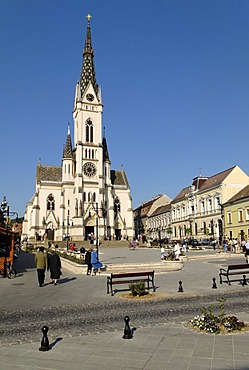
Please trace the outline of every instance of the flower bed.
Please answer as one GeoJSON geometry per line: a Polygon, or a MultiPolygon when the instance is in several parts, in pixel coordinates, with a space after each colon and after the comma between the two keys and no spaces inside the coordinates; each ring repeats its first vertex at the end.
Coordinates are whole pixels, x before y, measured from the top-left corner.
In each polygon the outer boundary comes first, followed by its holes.
{"type": "Polygon", "coordinates": [[[246,322],[241,321],[235,316],[227,316],[224,311],[225,299],[220,299],[219,302],[220,311],[218,315],[215,315],[213,311],[214,307],[211,305],[207,308],[201,308],[202,314],[194,317],[189,323],[190,326],[198,330],[208,333],[220,334],[220,333],[224,334],[234,332],[249,330],[249,326],[246,322]]]}

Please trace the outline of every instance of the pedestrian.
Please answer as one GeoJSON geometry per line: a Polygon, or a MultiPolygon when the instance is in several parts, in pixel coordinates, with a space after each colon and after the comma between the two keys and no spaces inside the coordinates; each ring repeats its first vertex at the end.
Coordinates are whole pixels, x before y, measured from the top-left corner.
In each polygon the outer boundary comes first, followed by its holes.
{"type": "Polygon", "coordinates": [[[132,250],[135,250],[137,245],[136,241],[134,238],[131,243],[132,250]]]}
{"type": "Polygon", "coordinates": [[[165,249],[163,245],[160,250],[161,252],[161,260],[165,260],[165,249]]]}
{"type": "Polygon", "coordinates": [[[248,239],[245,245],[245,250],[246,262],[249,263],[249,241],[248,239]]]}
{"type": "Polygon", "coordinates": [[[180,247],[180,246],[178,242],[175,244],[175,245],[173,250],[175,255],[175,259],[178,260],[179,260],[180,252],[181,254],[180,247]]]}
{"type": "Polygon", "coordinates": [[[38,251],[35,256],[35,264],[36,266],[38,279],[39,287],[43,287],[44,286],[45,276],[45,272],[48,266],[48,261],[47,256],[44,252],[44,247],[39,247],[38,251]]]}
{"type": "Polygon", "coordinates": [[[56,252],[55,250],[52,250],[50,254],[48,256],[48,269],[50,272],[50,280],[51,284],[57,285],[57,281],[58,281],[62,273],[61,272],[61,261],[59,256],[56,252]]]}
{"type": "Polygon", "coordinates": [[[104,265],[99,261],[97,251],[95,250],[94,249],[91,253],[91,257],[92,271],[92,275],[96,275],[97,272],[101,273],[100,272],[100,268],[104,265]]]}
{"type": "Polygon", "coordinates": [[[87,265],[87,275],[91,275],[92,267],[91,260],[91,256],[92,250],[91,248],[86,252],[85,257],[85,262],[87,265]]]}
{"type": "Polygon", "coordinates": [[[225,254],[227,251],[227,241],[225,238],[223,241],[223,250],[225,254]]]}

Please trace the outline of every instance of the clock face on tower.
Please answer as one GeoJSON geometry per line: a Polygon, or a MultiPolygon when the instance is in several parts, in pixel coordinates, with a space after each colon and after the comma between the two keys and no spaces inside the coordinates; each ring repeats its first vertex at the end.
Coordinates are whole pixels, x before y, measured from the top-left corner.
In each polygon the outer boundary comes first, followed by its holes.
{"type": "Polygon", "coordinates": [[[95,175],[97,171],[96,168],[96,167],[93,163],[89,162],[88,162],[84,164],[83,169],[83,173],[87,176],[91,177],[95,175]]]}
{"type": "Polygon", "coordinates": [[[88,93],[86,96],[86,99],[89,101],[93,101],[94,100],[94,96],[92,94],[88,93]]]}

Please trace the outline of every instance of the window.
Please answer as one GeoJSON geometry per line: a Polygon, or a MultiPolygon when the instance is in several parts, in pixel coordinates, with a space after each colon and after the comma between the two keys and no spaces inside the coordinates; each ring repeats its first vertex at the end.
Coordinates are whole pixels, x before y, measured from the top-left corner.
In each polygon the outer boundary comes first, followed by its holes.
{"type": "Polygon", "coordinates": [[[249,218],[249,209],[244,210],[246,211],[246,219],[248,222],[249,218]]]}
{"type": "Polygon", "coordinates": [[[89,118],[86,123],[86,142],[91,142],[92,144],[93,140],[93,124],[91,120],[89,118]]]}
{"type": "Polygon", "coordinates": [[[232,216],[231,212],[228,212],[227,216],[227,220],[228,224],[231,224],[232,222],[232,216]]]}
{"type": "Polygon", "coordinates": [[[239,222],[243,222],[243,211],[242,210],[238,210],[238,220],[239,222]]]}
{"type": "Polygon", "coordinates": [[[87,149],[85,149],[85,158],[87,158],[87,149]]]}
{"type": "Polygon", "coordinates": [[[84,192],[83,195],[83,202],[87,201],[86,200],[86,192],[84,192]]]}
{"type": "Polygon", "coordinates": [[[47,198],[47,210],[54,210],[55,208],[55,203],[54,198],[52,194],[50,194],[47,198]]]}

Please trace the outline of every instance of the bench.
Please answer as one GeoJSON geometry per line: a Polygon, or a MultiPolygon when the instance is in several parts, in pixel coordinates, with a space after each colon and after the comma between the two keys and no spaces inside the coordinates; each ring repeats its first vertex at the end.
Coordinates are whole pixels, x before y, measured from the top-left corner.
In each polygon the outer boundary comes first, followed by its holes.
{"type": "Polygon", "coordinates": [[[249,264],[239,264],[237,265],[228,265],[227,269],[225,269],[221,268],[220,271],[219,275],[220,277],[220,284],[222,284],[222,276],[226,276],[228,284],[231,285],[231,283],[229,277],[231,275],[241,275],[247,273],[249,273],[249,264]]]}
{"type": "Polygon", "coordinates": [[[107,277],[107,294],[111,293],[112,297],[114,295],[113,290],[113,285],[124,284],[128,284],[143,281],[147,284],[147,288],[149,291],[150,287],[150,282],[152,287],[154,292],[155,292],[156,288],[154,282],[154,271],[150,271],[148,272],[137,272],[117,273],[112,273],[110,274],[112,275],[107,277]]]}

